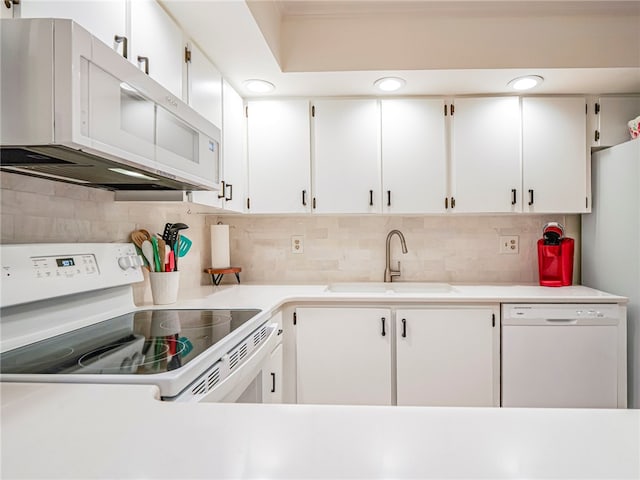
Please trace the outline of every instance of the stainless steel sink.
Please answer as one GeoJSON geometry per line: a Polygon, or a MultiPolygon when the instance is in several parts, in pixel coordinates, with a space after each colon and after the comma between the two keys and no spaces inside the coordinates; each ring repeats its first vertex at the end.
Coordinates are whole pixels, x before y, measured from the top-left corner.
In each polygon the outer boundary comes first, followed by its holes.
{"type": "Polygon", "coordinates": [[[392,294],[396,293],[400,294],[405,293],[425,294],[440,293],[449,293],[455,290],[452,286],[446,283],[426,282],[394,282],[396,283],[384,282],[347,282],[343,283],[333,283],[327,286],[327,291],[338,293],[379,293],[392,294]]]}

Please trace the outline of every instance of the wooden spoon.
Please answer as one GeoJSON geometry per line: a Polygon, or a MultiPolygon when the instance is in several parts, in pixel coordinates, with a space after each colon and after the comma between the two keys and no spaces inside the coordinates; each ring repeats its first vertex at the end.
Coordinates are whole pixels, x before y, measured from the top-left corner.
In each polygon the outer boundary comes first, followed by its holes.
{"type": "Polygon", "coordinates": [[[133,242],[138,248],[142,248],[142,243],[146,240],[151,240],[140,230],[136,230],[132,232],[131,233],[130,237],[133,242]]]}
{"type": "Polygon", "coordinates": [[[166,247],[166,243],[162,238],[158,237],[158,251],[160,262],[160,270],[161,272],[165,272],[165,267],[166,247]]]}

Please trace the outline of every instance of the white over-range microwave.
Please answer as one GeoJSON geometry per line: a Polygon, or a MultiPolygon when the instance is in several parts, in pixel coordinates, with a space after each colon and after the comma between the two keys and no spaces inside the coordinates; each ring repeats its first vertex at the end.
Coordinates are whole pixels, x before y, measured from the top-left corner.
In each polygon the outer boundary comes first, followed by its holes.
{"type": "Polygon", "coordinates": [[[220,130],[190,107],[120,55],[72,21],[57,19],[7,19],[1,21],[1,103],[0,160],[2,170],[116,190],[219,190],[220,130]]]}

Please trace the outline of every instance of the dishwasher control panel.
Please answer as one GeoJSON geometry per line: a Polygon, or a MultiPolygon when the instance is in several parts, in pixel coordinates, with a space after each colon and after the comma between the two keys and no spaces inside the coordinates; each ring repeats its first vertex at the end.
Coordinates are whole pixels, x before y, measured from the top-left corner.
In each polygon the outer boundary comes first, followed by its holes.
{"type": "Polygon", "coordinates": [[[616,323],[621,316],[620,306],[617,304],[502,304],[502,324],[512,324],[533,323],[537,324],[566,323],[581,323],[584,321],[605,321],[608,323],[616,323]]]}

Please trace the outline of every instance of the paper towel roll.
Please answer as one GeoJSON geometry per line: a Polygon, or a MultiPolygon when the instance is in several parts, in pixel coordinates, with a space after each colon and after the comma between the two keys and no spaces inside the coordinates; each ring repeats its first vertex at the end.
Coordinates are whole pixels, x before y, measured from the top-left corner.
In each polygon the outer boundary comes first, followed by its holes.
{"type": "Polygon", "coordinates": [[[213,225],[211,228],[211,248],[212,268],[227,268],[231,266],[230,261],[229,234],[229,225],[213,225]]]}

